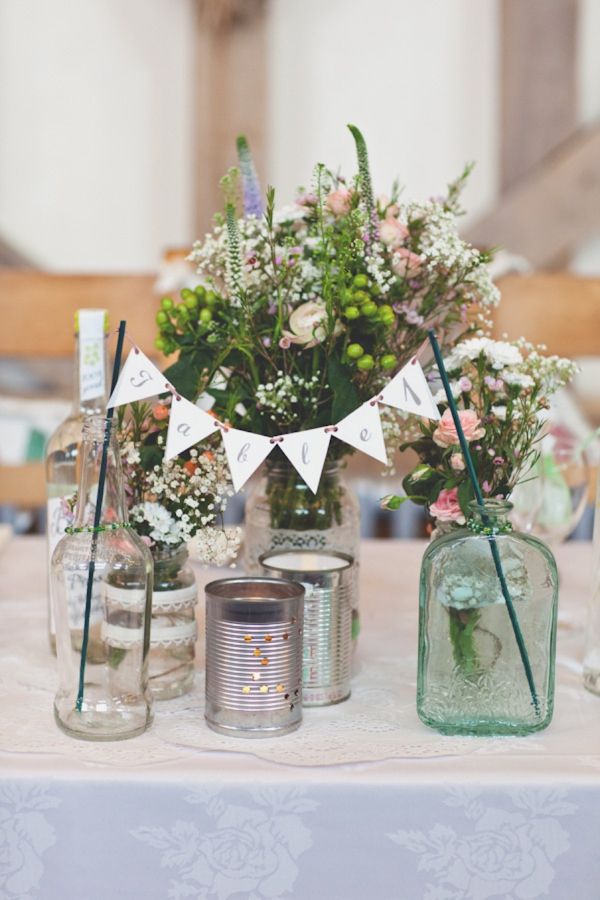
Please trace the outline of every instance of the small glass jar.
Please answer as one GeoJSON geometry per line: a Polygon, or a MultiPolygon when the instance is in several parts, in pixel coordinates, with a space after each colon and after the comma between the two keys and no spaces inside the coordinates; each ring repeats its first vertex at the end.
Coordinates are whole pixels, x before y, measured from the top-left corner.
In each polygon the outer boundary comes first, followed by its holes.
{"type": "Polygon", "coordinates": [[[198,596],[195,574],[188,562],[188,551],[185,543],[175,547],[163,549],[153,548],[154,575],[149,665],[149,683],[153,696],[157,700],[174,698],[188,692],[193,685],[194,673],[195,645],[197,634],[195,612],[198,596]]]}
{"type": "Polygon", "coordinates": [[[267,460],[261,475],[250,492],[246,502],[243,556],[245,569],[248,574],[261,573],[260,557],[270,551],[289,550],[305,550],[316,551],[331,550],[348,554],[355,560],[356,588],[353,592],[354,604],[352,615],[352,636],[356,641],[360,627],[359,613],[358,570],[360,551],[360,509],[357,496],[343,476],[343,464],[339,461],[326,462],[317,493],[313,493],[288,461],[275,461],[267,460]]]}
{"type": "Polygon", "coordinates": [[[499,501],[485,501],[483,515],[477,504],[472,504],[469,528],[460,528],[434,539],[424,554],[421,568],[417,708],[419,716],[424,723],[445,734],[493,735],[508,734],[523,735],[543,729],[550,723],[553,711],[558,575],[553,555],[541,541],[529,535],[512,532],[508,520],[512,504],[499,501]],[[492,555],[491,541],[496,543],[505,577],[530,661],[538,707],[534,703],[492,555]]]}
{"type": "Polygon", "coordinates": [[[105,486],[99,527],[94,522],[105,430],[105,417],[90,417],[83,423],[82,466],[74,524],[70,532],[61,539],[53,553],[51,567],[51,595],[55,619],[59,683],[54,705],[56,723],[70,736],[97,741],[117,740],[132,737],[145,731],[152,719],[152,700],[148,684],[148,666],[152,589],[152,559],[148,549],[127,523],[120,460],[113,431],[108,445],[105,486]],[[82,616],[81,628],[72,629],[74,604],[82,616]]]}

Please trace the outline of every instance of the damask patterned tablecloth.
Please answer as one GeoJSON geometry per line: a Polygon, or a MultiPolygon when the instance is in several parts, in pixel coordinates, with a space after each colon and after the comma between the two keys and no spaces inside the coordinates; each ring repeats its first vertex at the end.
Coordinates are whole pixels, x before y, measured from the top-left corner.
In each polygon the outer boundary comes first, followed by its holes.
{"type": "MultiPolygon", "coordinates": [[[[582,689],[580,667],[592,554],[589,544],[569,544],[558,551],[561,591],[555,719],[547,732],[524,739],[444,739],[421,725],[415,711],[418,568],[424,545],[416,542],[364,542],[361,595],[363,627],[351,700],[332,708],[307,710],[301,730],[284,738],[258,741],[218,737],[204,726],[202,672],[191,695],[156,706],[156,720],[149,733],[129,742],[99,745],[70,740],[57,729],[51,717],[56,665],[46,642],[44,542],[37,538],[13,539],[0,553],[0,900],[110,900],[117,897],[150,900],[261,900],[290,897],[300,900],[532,900],[600,900],[600,700],[582,689]]],[[[216,573],[198,570],[202,585],[216,573]]]]}

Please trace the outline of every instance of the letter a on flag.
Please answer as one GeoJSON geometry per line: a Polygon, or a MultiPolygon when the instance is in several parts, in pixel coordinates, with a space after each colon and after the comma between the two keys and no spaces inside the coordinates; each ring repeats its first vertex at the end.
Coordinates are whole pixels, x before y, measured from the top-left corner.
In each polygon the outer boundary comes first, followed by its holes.
{"type": "Polygon", "coordinates": [[[268,437],[230,428],[223,431],[222,435],[234,488],[236,492],[240,490],[246,482],[269,454],[275,446],[268,437]]]}
{"type": "Polygon", "coordinates": [[[166,443],[165,459],[169,460],[201,441],[214,432],[218,427],[215,418],[182,397],[173,397],[166,443]]]}
{"type": "Polygon", "coordinates": [[[108,408],[119,406],[163,393],[167,390],[166,380],[161,372],[147,357],[139,348],[132,348],[122,369],[116,386],[107,404],[108,408]]]}
{"type": "Polygon", "coordinates": [[[418,360],[414,358],[406,364],[386,386],[383,390],[380,402],[398,409],[427,418],[436,420],[440,418],[439,411],[434,401],[425,376],[418,360]]]}

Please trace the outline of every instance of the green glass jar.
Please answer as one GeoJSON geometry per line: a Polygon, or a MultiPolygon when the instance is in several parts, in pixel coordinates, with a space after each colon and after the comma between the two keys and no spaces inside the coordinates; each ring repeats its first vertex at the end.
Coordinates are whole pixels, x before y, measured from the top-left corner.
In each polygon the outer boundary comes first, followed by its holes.
{"type": "Polygon", "coordinates": [[[344,475],[343,464],[339,461],[329,461],[325,464],[317,492],[313,493],[296,471],[286,460],[275,461],[267,460],[261,475],[256,481],[247,498],[244,518],[245,532],[243,552],[245,570],[249,574],[262,574],[259,558],[270,551],[293,550],[324,551],[331,550],[348,554],[354,559],[356,584],[353,593],[352,634],[356,643],[360,629],[358,574],[360,551],[360,510],[358,498],[344,475]]]}
{"type": "Polygon", "coordinates": [[[472,504],[469,527],[458,528],[433,540],[424,555],[421,568],[417,705],[418,715],[425,724],[445,734],[490,735],[525,735],[548,727],[553,711],[558,577],[555,560],[549,549],[538,538],[511,531],[508,519],[511,503],[486,500],[484,518],[476,504],[472,504]],[[535,707],[491,552],[491,540],[496,542],[508,587],[530,661],[538,703],[535,707]]]}

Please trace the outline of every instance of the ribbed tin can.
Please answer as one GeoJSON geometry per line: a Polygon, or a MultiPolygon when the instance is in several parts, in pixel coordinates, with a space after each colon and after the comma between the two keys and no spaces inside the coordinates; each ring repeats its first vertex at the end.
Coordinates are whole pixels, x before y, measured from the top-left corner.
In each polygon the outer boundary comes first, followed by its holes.
{"type": "Polygon", "coordinates": [[[206,696],[205,717],[209,726],[220,733],[246,737],[277,736],[293,731],[300,725],[302,716],[302,645],[304,589],[302,585],[285,580],[259,577],[245,578],[240,577],[211,582],[206,588],[206,696]]]}
{"type": "Polygon", "coordinates": [[[354,562],[351,556],[335,551],[319,551],[291,550],[265,553],[259,558],[263,569],[268,575],[300,582],[305,587],[303,653],[303,706],[323,706],[343,701],[349,697],[352,661],[352,611],[355,580],[354,562]]]}

